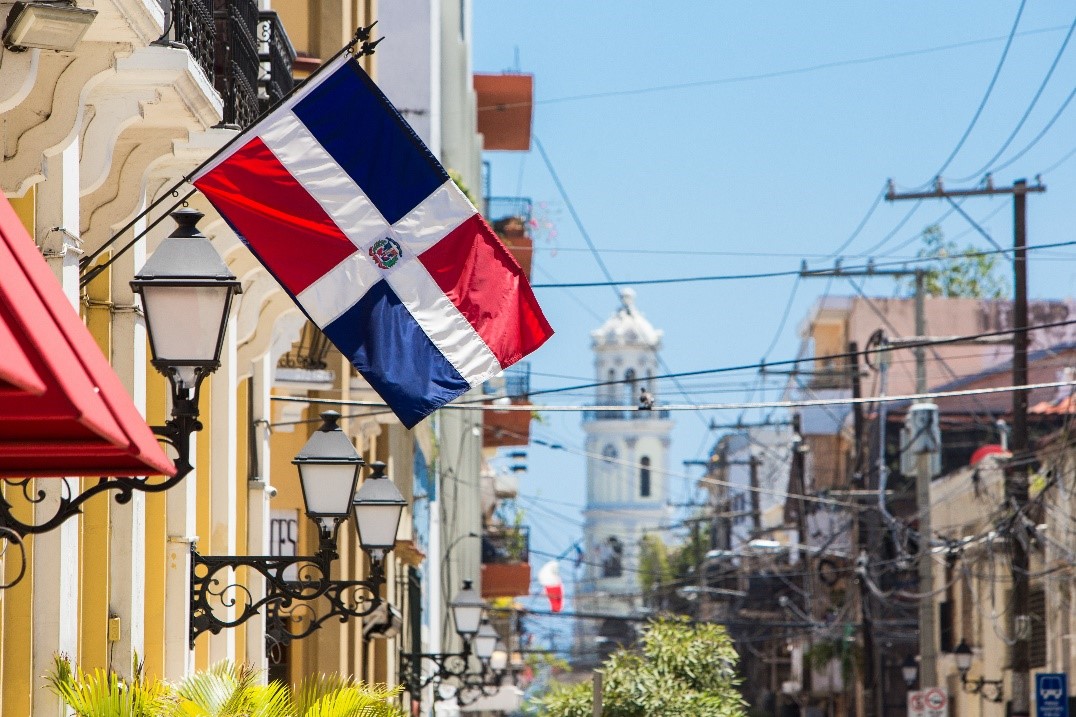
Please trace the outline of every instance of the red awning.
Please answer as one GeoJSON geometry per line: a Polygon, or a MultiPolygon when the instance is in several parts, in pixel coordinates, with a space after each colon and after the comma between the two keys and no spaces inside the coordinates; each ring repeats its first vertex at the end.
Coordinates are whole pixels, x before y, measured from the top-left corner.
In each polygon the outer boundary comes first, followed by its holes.
{"type": "Polygon", "coordinates": [[[174,475],[175,469],[79,317],[6,198],[0,195],[0,477],[174,475]]]}

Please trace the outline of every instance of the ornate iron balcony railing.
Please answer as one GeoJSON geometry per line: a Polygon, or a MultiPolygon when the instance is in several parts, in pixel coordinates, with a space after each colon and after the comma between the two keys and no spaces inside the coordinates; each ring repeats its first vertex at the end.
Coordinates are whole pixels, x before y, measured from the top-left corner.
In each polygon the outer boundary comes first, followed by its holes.
{"type": "Polygon", "coordinates": [[[214,84],[224,101],[224,123],[244,127],[250,124],[257,118],[259,111],[257,87],[260,63],[255,39],[259,20],[259,12],[256,0],[214,0],[214,17],[216,32],[214,71],[214,84]]]}
{"type": "Polygon", "coordinates": [[[297,54],[275,11],[261,11],[259,15],[258,32],[258,45],[261,70],[259,81],[259,98],[260,110],[264,112],[288,93],[294,86],[292,71],[297,54]]]}
{"type": "MultiPolygon", "coordinates": [[[[185,46],[208,79],[214,77],[215,29],[213,10],[210,4],[211,0],[173,0],[171,7],[172,28],[175,42],[185,46]]],[[[167,34],[161,39],[167,39],[167,34]]]]}

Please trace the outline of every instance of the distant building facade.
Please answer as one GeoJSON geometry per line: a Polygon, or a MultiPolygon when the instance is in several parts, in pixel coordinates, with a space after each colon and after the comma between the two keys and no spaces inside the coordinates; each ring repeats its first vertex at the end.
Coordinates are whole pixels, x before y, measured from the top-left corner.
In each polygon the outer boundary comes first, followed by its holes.
{"type": "MultiPolygon", "coordinates": [[[[642,604],[638,577],[640,540],[648,533],[660,530],[669,517],[667,483],[669,437],[673,423],[658,405],[654,376],[658,374],[658,361],[662,332],[654,328],[635,306],[635,292],[626,288],[621,294],[621,307],[599,328],[592,333],[596,387],[595,409],[584,414],[587,457],[583,577],[577,588],[576,606],[577,612],[627,616],[636,613],[642,604]],[[653,406],[648,410],[627,410],[616,407],[636,407],[644,404],[653,406]]],[[[576,644],[581,661],[601,656],[594,651],[594,645],[609,647],[633,636],[629,621],[615,620],[578,620],[576,644]]]]}

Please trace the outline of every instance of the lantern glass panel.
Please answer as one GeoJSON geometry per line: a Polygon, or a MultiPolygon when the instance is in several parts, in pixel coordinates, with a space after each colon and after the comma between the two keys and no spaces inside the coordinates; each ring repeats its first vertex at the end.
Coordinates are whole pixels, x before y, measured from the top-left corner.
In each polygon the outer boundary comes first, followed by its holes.
{"type": "Polygon", "coordinates": [[[474,640],[475,655],[481,660],[489,660],[493,654],[496,648],[498,640],[498,635],[491,625],[483,622],[474,640]]]}
{"type": "Polygon", "coordinates": [[[360,544],[365,549],[390,549],[395,546],[395,542],[403,506],[388,504],[369,504],[353,503],[356,525],[359,535],[360,544]]]}
{"type": "MultiPolygon", "coordinates": [[[[233,287],[228,285],[212,286],[155,286],[143,284],[141,288],[142,299],[154,360],[179,365],[195,362],[214,362],[218,360],[223,326],[233,287]]],[[[181,370],[181,379],[184,372],[193,377],[193,369],[184,366],[181,370]]]]}
{"type": "Polygon", "coordinates": [[[352,504],[352,498],[359,465],[355,463],[332,464],[303,462],[298,464],[307,512],[313,515],[324,516],[347,517],[352,504]]]}
{"type": "Polygon", "coordinates": [[[456,599],[452,603],[452,618],[456,624],[456,632],[462,635],[467,636],[477,633],[479,625],[482,620],[482,610],[486,607],[475,591],[465,588],[462,592],[456,595],[456,599]],[[467,599],[461,600],[466,595],[467,599]]]}
{"type": "Polygon", "coordinates": [[[973,652],[965,641],[961,642],[954,651],[955,661],[959,671],[963,672],[967,672],[970,668],[973,658],[973,652]]]}
{"type": "Polygon", "coordinates": [[[490,668],[497,672],[502,671],[507,667],[508,661],[508,654],[503,645],[497,645],[498,649],[494,650],[490,658],[490,668]]]}

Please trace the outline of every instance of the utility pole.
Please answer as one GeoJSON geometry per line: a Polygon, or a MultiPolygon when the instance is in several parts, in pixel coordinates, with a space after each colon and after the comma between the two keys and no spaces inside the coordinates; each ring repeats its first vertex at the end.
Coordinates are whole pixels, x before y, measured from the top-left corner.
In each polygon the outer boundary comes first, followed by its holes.
{"type": "MultiPolygon", "coordinates": [[[[809,558],[810,554],[807,545],[808,536],[806,526],[806,501],[801,497],[806,495],[805,464],[805,455],[806,448],[802,433],[801,416],[796,412],[792,417],[793,440],[788,493],[801,495],[795,508],[795,519],[799,549],[800,563],[803,567],[804,585],[807,600],[804,609],[810,620],[814,618],[813,604],[812,573],[809,558]]],[[[811,669],[805,658],[801,666],[802,676],[801,691],[806,694],[811,693],[812,683],[811,669]]],[[[807,652],[812,648],[812,639],[808,633],[807,642],[807,652]]]]}
{"type": "MultiPolygon", "coordinates": [[[[919,672],[920,689],[937,686],[937,670],[936,665],[937,647],[933,592],[934,587],[931,548],[932,530],[931,507],[932,458],[930,453],[920,451],[916,457],[916,491],[919,533],[917,564],[919,593],[922,597],[918,600],[920,660],[919,672]]],[[[915,314],[915,335],[920,342],[926,334],[925,319],[924,274],[921,270],[916,273],[915,314]]],[[[916,367],[916,393],[922,394],[927,391],[927,384],[924,346],[915,347],[916,367]]]]}
{"type": "MultiPolygon", "coordinates": [[[[989,175],[984,186],[971,189],[945,190],[940,180],[936,180],[933,191],[923,192],[897,193],[891,180],[886,196],[887,201],[998,195],[1012,195],[1014,202],[1014,252],[1013,259],[1014,277],[1012,382],[1014,386],[1026,386],[1028,378],[1027,357],[1029,338],[1027,334],[1028,317],[1026,249],[1026,194],[1043,192],[1047,189],[1038,178],[1034,185],[1028,185],[1025,179],[1016,180],[1010,187],[995,187],[989,175]]],[[[1023,531],[1021,520],[1013,520],[1013,530],[1010,536],[1011,562],[1013,633],[1011,684],[1012,688],[1011,717],[1030,717],[1030,634],[1028,570],[1029,558],[1025,543],[1018,534],[1023,531]]],[[[1013,424],[1011,450],[1018,464],[1005,471],[1005,493],[1017,519],[1022,514],[1028,500],[1027,453],[1029,446],[1027,424],[1028,395],[1026,389],[1013,390],[1013,424]]]]}
{"type": "MultiPolygon", "coordinates": [[[[875,714],[881,717],[883,713],[881,702],[882,691],[876,688],[878,681],[876,672],[877,658],[875,651],[873,629],[870,606],[870,593],[865,581],[860,577],[858,595],[859,616],[862,629],[864,661],[862,687],[863,695],[860,701],[860,711],[865,713],[867,700],[873,698],[875,705],[875,714]]],[[[864,443],[864,421],[862,404],[857,402],[853,406],[854,445],[853,450],[853,480],[862,488],[868,488],[864,443]]],[[[852,356],[851,377],[852,397],[857,399],[862,397],[859,361],[859,348],[857,342],[851,340],[848,344],[848,351],[852,356]]],[[[870,553],[870,535],[867,511],[860,510],[855,523],[857,543],[860,553],[870,553]]]]}
{"type": "MultiPolygon", "coordinates": [[[[921,594],[930,594],[933,590],[933,575],[930,557],[930,503],[931,463],[929,454],[919,455],[916,480],[920,533],[918,564],[918,589],[921,594]]],[[[805,262],[800,272],[800,277],[858,277],[889,276],[895,278],[915,276],[914,314],[915,341],[921,342],[926,333],[925,322],[925,272],[922,268],[878,270],[869,264],[865,270],[844,270],[838,266],[829,270],[808,270],[805,262]]],[[[936,686],[935,623],[932,599],[919,600],[918,610],[920,666],[920,686],[936,686]]],[[[866,616],[869,594],[860,580],[860,602],[864,634],[864,651],[869,661],[864,688],[874,682],[873,637],[869,620],[866,616]]],[[[916,363],[916,392],[921,394],[927,391],[925,352],[924,346],[919,345],[914,348],[916,363]]],[[[856,430],[856,467],[860,465],[858,458],[862,441],[862,419],[857,414],[854,418],[856,430]]],[[[867,530],[861,515],[857,524],[860,550],[866,549],[867,530]]],[[[856,353],[852,383],[853,395],[859,391],[858,358],[856,353]]],[[[849,352],[854,353],[857,349],[855,342],[849,344],[849,352]]]]}
{"type": "Polygon", "coordinates": [[[758,472],[760,461],[756,456],[752,455],[749,460],[749,471],[751,491],[750,502],[751,508],[752,532],[752,537],[756,537],[761,533],[762,527],[761,520],[760,497],[760,488],[758,472]]]}

